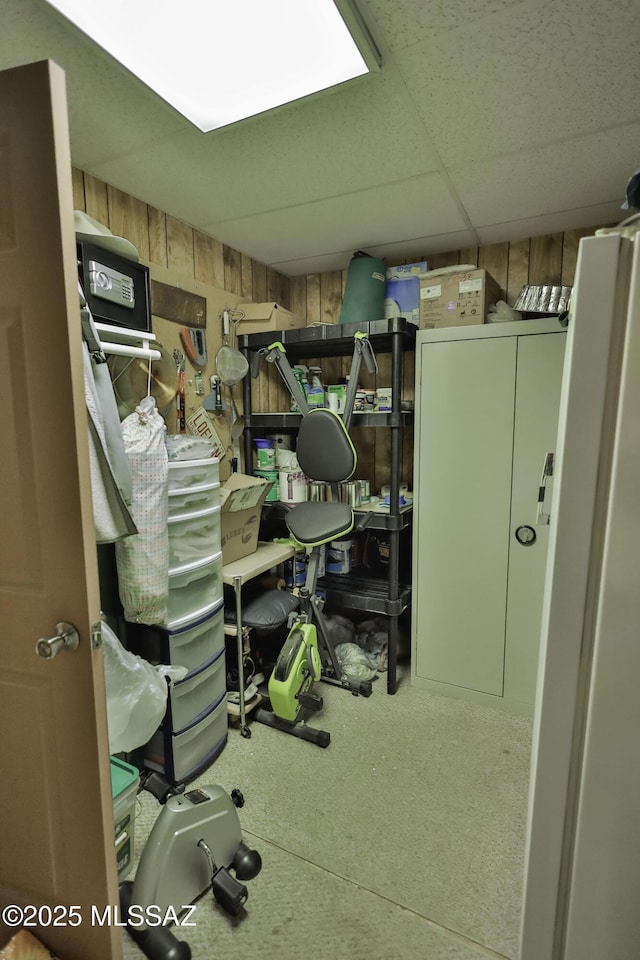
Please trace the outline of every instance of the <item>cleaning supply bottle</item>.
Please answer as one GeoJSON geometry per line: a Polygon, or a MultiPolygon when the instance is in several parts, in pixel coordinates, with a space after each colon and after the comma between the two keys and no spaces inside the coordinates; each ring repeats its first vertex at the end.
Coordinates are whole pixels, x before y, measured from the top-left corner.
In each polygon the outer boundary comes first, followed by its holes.
{"type": "Polygon", "coordinates": [[[326,405],[325,400],[325,391],[322,376],[322,371],[320,367],[309,367],[309,383],[307,393],[307,401],[310,407],[323,407],[326,405]]]}

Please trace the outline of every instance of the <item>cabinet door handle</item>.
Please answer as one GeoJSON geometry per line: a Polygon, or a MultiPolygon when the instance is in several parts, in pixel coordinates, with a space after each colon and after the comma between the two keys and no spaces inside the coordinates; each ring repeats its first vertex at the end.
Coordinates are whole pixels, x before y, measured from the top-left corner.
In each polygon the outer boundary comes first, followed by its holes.
{"type": "Polygon", "coordinates": [[[550,524],[550,513],[544,511],[547,486],[547,480],[553,476],[554,460],[554,453],[548,451],[545,455],[541,478],[538,490],[536,521],[536,525],[550,524]]]}

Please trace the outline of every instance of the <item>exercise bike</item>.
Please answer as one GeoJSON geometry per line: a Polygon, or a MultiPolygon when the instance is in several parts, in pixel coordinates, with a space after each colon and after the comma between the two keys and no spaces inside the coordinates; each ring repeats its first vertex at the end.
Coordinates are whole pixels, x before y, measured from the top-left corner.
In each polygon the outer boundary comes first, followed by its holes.
{"type": "MultiPolygon", "coordinates": [[[[293,374],[283,344],[277,341],[256,355],[258,365],[262,356],[276,367],[302,415],[296,446],[296,455],[300,468],[309,478],[329,484],[332,500],[328,502],[305,502],[298,504],[287,513],[285,522],[293,539],[310,551],[305,584],[300,590],[298,611],[293,613],[288,626],[289,630],[268,683],[268,693],[271,709],[259,708],[255,716],[258,721],[323,747],[330,744],[330,733],[306,726],[306,714],[322,709],[323,699],[311,690],[314,682],[320,680],[349,689],[355,695],[370,696],[371,682],[350,679],[342,671],[323,611],[324,601],[316,593],[320,562],[325,545],[348,535],[355,528],[353,507],[339,500],[339,485],[354,477],[357,466],[357,455],[349,433],[360,369],[363,360],[371,373],[378,372],[375,357],[366,333],[356,332],[350,377],[343,417],[326,408],[310,408],[303,390],[293,374]]],[[[252,375],[258,375],[256,364],[252,375]]]]}
{"type": "Polygon", "coordinates": [[[147,840],[133,881],[123,880],[119,887],[121,916],[131,936],[149,960],[191,960],[191,951],[187,942],[178,940],[170,927],[210,889],[217,904],[234,917],[240,913],[248,897],[245,881],[252,879],[261,871],[262,863],[259,853],[244,844],[236,808],[244,805],[244,797],[237,789],[228,793],[217,784],[188,789],[169,785],[159,773],[148,773],[142,777],[142,787],[156,797],[163,806],[147,840]]]}

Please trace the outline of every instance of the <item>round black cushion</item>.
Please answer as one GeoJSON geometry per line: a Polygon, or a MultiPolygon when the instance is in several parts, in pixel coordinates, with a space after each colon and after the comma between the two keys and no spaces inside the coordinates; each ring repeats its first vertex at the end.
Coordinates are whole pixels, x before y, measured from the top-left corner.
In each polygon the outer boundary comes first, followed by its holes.
{"type": "MultiPolygon", "coordinates": [[[[241,612],[242,622],[244,626],[262,629],[274,629],[287,621],[290,613],[298,608],[299,604],[298,597],[286,591],[275,589],[265,589],[264,591],[253,596],[247,603],[242,605],[241,612]]],[[[225,620],[230,623],[236,623],[236,611],[229,604],[229,608],[225,607],[225,620]]]]}

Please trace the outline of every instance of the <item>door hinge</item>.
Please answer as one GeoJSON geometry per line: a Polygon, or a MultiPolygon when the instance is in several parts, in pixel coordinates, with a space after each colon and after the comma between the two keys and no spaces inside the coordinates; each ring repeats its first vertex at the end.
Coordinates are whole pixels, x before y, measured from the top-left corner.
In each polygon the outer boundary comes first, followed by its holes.
{"type": "Polygon", "coordinates": [[[102,645],[103,642],[102,637],[102,626],[101,621],[97,623],[92,625],[91,630],[91,645],[92,649],[99,649],[102,645]]]}

